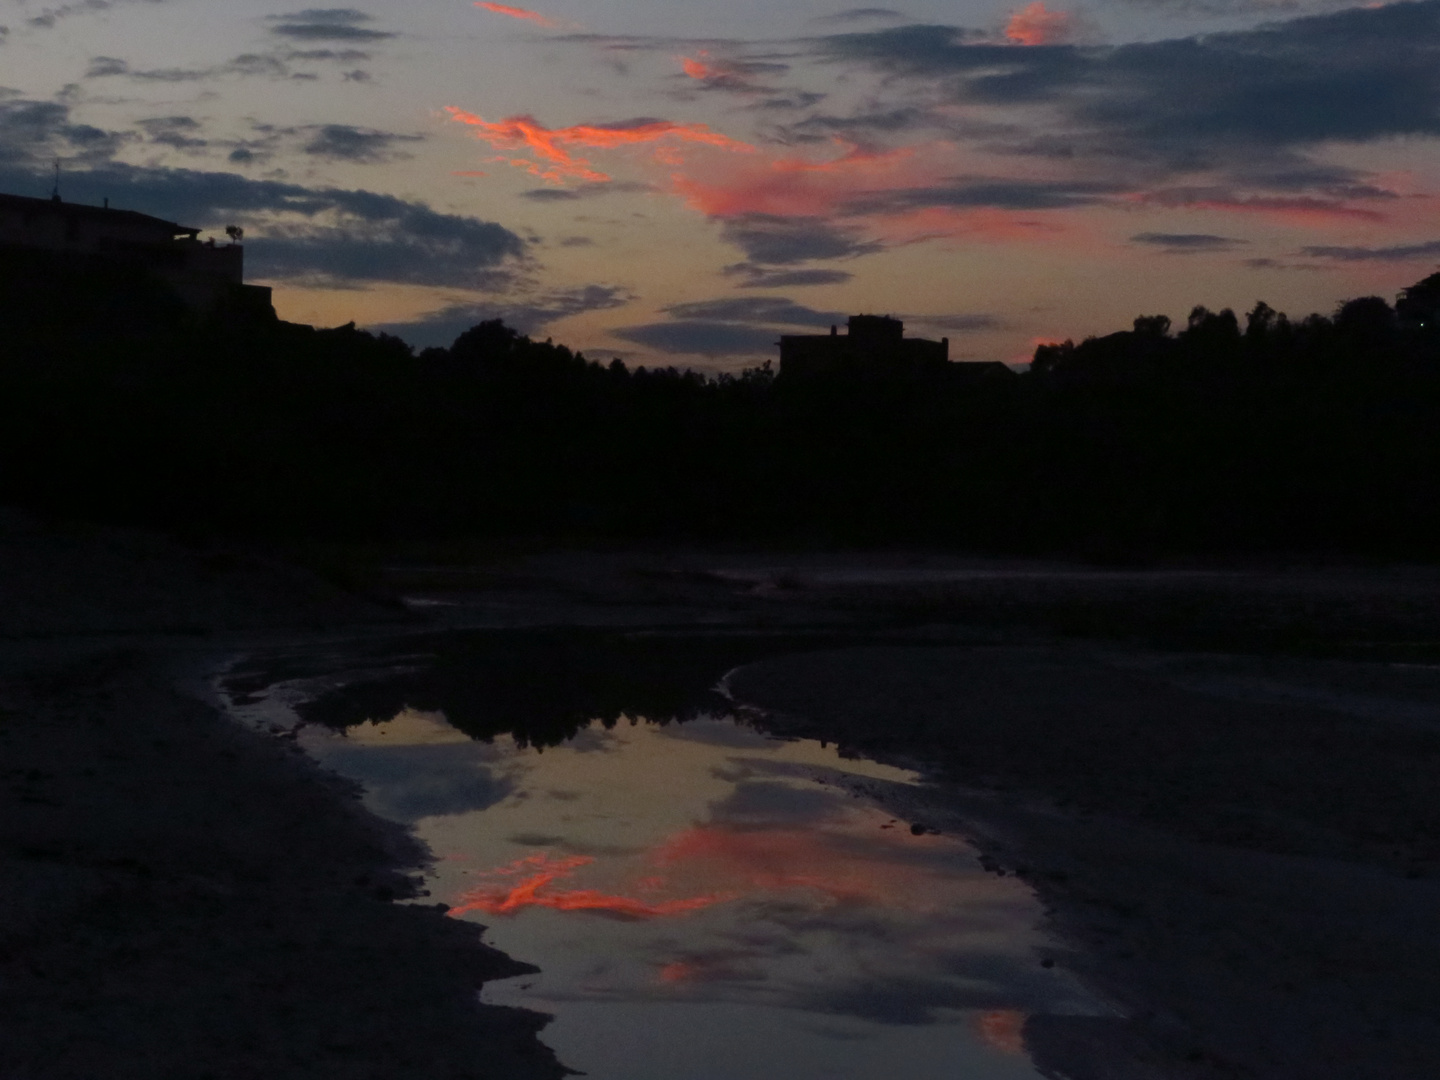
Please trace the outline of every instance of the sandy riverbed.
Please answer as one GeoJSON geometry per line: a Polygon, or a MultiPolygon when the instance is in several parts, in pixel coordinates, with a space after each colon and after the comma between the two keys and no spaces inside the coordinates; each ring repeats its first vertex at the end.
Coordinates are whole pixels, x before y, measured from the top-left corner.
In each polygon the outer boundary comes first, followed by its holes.
{"type": "Polygon", "coordinates": [[[1236,571],[1144,575],[897,556],[812,559],[705,552],[554,554],[463,570],[397,568],[391,587],[422,600],[409,619],[266,560],[185,549],[133,533],[59,531],[13,516],[0,524],[0,867],[11,884],[0,896],[0,1077],[535,1077],[561,1074],[534,1036],[535,1016],[478,1009],[473,986],[517,969],[435,908],[390,903],[425,857],[405,835],[358,812],[352,792],[297,757],[287,740],[239,731],[185,691],[209,658],[274,641],[405,633],[424,614],[426,625],[712,626],[744,631],[823,626],[872,644],[779,655],[734,673],[732,691],[782,724],[885,756],[927,761],[945,781],[907,813],[973,835],[999,871],[1024,874],[1050,907],[1055,957],[1116,1004],[1116,1019],[1033,1020],[1025,1039],[1042,1068],[1073,1080],[1212,1077],[1399,1078],[1440,1076],[1437,838],[1440,693],[1433,670],[1440,579],[1426,570],[1236,571]]]}

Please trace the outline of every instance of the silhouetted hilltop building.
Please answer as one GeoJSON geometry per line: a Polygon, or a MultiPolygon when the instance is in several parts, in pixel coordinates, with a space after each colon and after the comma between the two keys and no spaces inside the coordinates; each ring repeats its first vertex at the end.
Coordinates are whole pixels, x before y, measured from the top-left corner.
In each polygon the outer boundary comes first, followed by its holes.
{"type": "Polygon", "coordinates": [[[849,317],[845,336],[838,334],[838,327],[832,325],[829,335],[783,335],[780,340],[780,375],[789,378],[807,378],[847,373],[879,374],[917,371],[948,364],[948,337],[938,341],[903,337],[903,321],[886,316],[857,315],[849,317]]]}
{"type": "Polygon", "coordinates": [[[37,256],[59,272],[104,264],[145,272],[164,282],[189,308],[206,315],[218,312],[274,319],[270,288],[243,283],[243,247],[238,241],[238,229],[229,245],[197,240],[200,230],[134,211],[66,203],[57,195],[44,199],[0,193],[0,261],[33,263],[37,256]]]}

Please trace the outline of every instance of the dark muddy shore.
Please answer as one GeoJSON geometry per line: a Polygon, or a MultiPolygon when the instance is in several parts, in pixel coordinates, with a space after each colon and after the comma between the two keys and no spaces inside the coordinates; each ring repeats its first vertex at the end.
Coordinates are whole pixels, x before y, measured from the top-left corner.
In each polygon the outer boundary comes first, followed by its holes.
{"type": "Polygon", "coordinates": [[[476,929],[427,906],[391,903],[418,890],[411,875],[427,856],[400,828],[388,829],[359,809],[354,792],[295,754],[286,741],[252,735],[177,692],[159,657],[131,652],[29,670],[0,691],[0,745],[6,765],[0,812],[5,888],[0,920],[0,1072],[6,1078],[163,1078],[346,1077],[547,1078],[565,1075],[535,1038],[543,1016],[478,1005],[479,983],[531,970],[480,943],[476,929]]]}
{"type": "Polygon", "coordinates": [[[532,970],[480,943],[478,930],[424,904],[393,903],[413,894],[429,854],[404,831],[361,810],[356,789],[320,771],[287,741],[246,731],[179,687],[243,642],[310,635],[326,624],[352,634],[395,621],[393,612],[350,597],[312,575],[256,557],[186,549],[140,533],[52,528],[14,517],[0,531],[0,945],[0,1076],[7,1080],[240,1080],[297,1078],[546,1080],[567,1074],[536,1037],[543,1015],[478,1004],[480,983],[532,970]]]}

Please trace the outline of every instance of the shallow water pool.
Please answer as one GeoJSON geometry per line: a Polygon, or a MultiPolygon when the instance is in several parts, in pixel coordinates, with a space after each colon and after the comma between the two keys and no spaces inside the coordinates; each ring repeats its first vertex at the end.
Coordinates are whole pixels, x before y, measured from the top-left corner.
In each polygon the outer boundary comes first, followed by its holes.
{"type": "MultiPolygon", "coordinates": [[[[1043,967],[1038,903],[1023,882],[986,873],[964,841],[896,818],[882,807],[885,794],[919,782],[915,774],[846,756],[815,741],[777,739],[732,716],[704,716],[681,723],[593,722],[559,745],[537,750],[505,735],[479,742],[448,725],[442,713],[405,709],[386,721],[361,723],[340,733],[313,726],[301,729],[300,744],[327,766],[364,784],[368,806],[383,816],[410,823],[437,856],[428,902],[447,902],[453,916],[483,923],[486,941],[541,972],[485,985],[484,1001],[537,1009],[556,1017],[541,1035],[565,1064],[597,1080],[727,1080],[774,1077],[790,1080],[874,1078],[1007,1080],[1038,1076],[1023,1050],[1022,1023],[1033,1012],[1095,1012],[1095,1004],[1064,971],[1043,967]]],[[[252,722],[280,708],[279,696],[244,707],[252,722]]]]}

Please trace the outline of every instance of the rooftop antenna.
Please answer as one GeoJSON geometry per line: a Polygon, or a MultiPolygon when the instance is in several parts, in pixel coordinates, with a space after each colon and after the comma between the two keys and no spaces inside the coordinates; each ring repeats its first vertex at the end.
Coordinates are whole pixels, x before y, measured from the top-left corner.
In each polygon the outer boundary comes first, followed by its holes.
{"type": "Polygon", "coordinates": [[[52,201],[58,203],[61,201],[60,190],[60,176],[61,168],[60,161],[57,157],[54,162],[54,184],[51,196],[52,201]]]}

